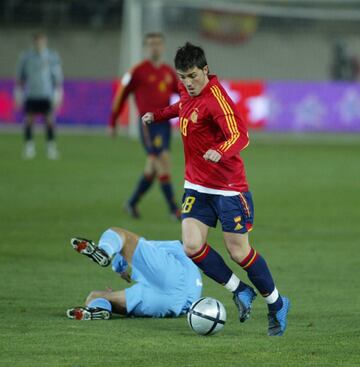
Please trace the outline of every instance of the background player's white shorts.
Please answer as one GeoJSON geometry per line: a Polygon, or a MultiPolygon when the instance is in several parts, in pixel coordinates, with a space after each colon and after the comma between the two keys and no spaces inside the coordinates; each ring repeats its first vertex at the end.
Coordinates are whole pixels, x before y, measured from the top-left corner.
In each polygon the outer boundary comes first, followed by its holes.
{"type": "Polygon", "coordinates": [[[134,253],[132,263],[133,270],[132,275],[132,279],[138,283],[125,290],[127,310],[128,314],[136,316],[163,317],[177,316],[187,311],[192,303],[201,296],[202,285],[199,270],[185,254],[182,248],[180,241],[148,241],[141,237],[134,253]]]}

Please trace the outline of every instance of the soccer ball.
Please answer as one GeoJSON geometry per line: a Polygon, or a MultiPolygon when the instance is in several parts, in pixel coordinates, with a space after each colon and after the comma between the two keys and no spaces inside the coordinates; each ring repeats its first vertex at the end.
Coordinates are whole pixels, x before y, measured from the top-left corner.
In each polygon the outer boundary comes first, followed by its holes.
{"type": "Polygon", "coordinates": [[[190,308],[187,315],[188,324],[192,329],[196,333],[200,335],[212,335],[222,330],[225,324],[226,320],[226,311],[222,303],[215,299],[208,297],[203,297],[193,303],[190,308]]]}

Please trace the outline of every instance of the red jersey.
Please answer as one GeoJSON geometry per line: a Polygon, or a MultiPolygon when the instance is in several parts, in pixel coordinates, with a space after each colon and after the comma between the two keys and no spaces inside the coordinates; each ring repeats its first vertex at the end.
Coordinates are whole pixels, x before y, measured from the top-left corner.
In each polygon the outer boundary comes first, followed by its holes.
{"type": "Polygon", "coordinates": [[[209,82],[198,96],[192,97],[188,94],[184,86],[179,82],[180,96],[180,101],[173,105],[155,111],[154,116],[155,121],[160,121],[179,116],[185,156],[185,182],[194,185],[200,185],[202,189],[212,189],[224,191],[242,192],[249,191],[243,161],[238,153],[249,145],[249,139],[247,129],[235,105],[214,75],[209,77],[209,82]],[[215,150],[221,154],[221,160],[217,163],[206,161],[202,156],[210,149],[215,150]]]}
{"type": "Polygon", "coordinates": [[[141,115],[169,105],[171,95],[178,92],[178,80],[174,71],[170,66],[163,64],[158,67],[146,59],[124,75],[121,81],[121,84],[116,94],[113,102],[111,119],[110,124],[113,128],[116,124],[117,118],[121,112],[126,100],[130,93],[134,93],[136,105],[139,113],[141,115]]]}

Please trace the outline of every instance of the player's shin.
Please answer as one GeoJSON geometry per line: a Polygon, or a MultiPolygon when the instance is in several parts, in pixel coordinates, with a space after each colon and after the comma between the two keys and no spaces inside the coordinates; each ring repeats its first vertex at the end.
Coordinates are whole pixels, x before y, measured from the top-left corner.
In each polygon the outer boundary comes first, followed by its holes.
{"type": "Polygon", "coordinates": [[[129,201],[129,205],[135,207],[138,202],[143,195],[149,190],[153,183],[154,179],[154,175],[150,174],[145,174],[143,175],[142,175],[137,185],[135,190],[132,195],[129,201]]]}
{"type": "Polygon", "coordinates": [[[168,205],[170,212],[176,214],[176,212],[178,208],[175,202],[174,195],[173,187],[169,175],[161,175],[163,176],[159,176],[159,180],[161,188],[162,191],[168,205]]]}
{"type": "Polygon", "coordinates": [[[226,264],[220,254],[216,251],[210,246],[207,243],[202,246],[200,250],[191,256],[190,257],[195,264],[209,277],[214,280],[218,283],[225,286],[225,288],[232,292],[237,292],[246,289],[247,285],[240,280],[232,271],[226,264]]]}
{"type": "Polygon", "coordinates": [[[53,142],[55,139],[55,129],[53,125],[54,124],[47,124],[46,129],[46,138],[48,142],[53,142]]]}
{"type": "Polygon", "coordinates": [[[120,234],[115,231],[111,229],[107,229],[101,236],[98,245],[99,248],[106,252],[106,253],[109,257],[113,257],[116,253],[120,253],[121,249],[123,248],[124,242],[123,238],[120,235],[120,234]]]}
{"type": "Polygon", "coordinates": [[[33,140],[33,132],[32,125],[27,123],[26,123],[24,127],[24,138],[25,142],[28,142],[33,140]]]}
{"type": "Polygon", "coordinates": [[[267,304],[270,311],[276,311],[280,310],[283,304],[282,299],[279,294],[276,288],[270,271],[264,258],[255,250],[251,248],[250,252],[243,261],[239,264],[247,273],[250,280],[264,298],[267,304]]]}

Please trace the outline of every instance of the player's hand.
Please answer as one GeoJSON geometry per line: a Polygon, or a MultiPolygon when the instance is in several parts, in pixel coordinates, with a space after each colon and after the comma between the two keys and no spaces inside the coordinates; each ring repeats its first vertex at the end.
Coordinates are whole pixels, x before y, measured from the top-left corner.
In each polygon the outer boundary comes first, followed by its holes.
{"type": "Polygon", "coordinates": [[[62,87],[57,87],[54,92],[53,100],[52,102],[54,111],[57,111],[60,107],[63,102],[63,91],[62,87]]]}
{"type": "Polygon", "coordinates": [[[219,162],[221,158],[221,154],[215,150],[209,149],[203,156],[204,159],[211,162],[215,163],[219,162]]]}
{"type": "Polygon", "coordinates": [[[150,112],[145,113],[142,117],[142,122],[144,125],[149,124],[151,124],[154,120],[154,114],[150,112]]]}
{"type": "Polygon", "coordinates": [[[23,106],[24,100],[24,93],[22,88],[18,86],[15,88],[14,95],[15,105],[17,109],[19,109],[23,106]]]}
{"type": "Polygon", "coordinates": [[[120,273],[121,278],[125,280],[126,282],[131,283],[131,279],[130,274],[126,271],[120,273]]]}

